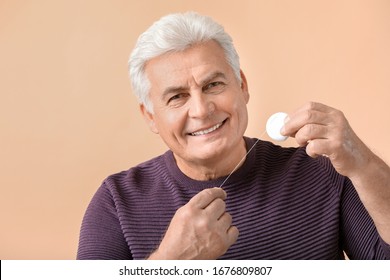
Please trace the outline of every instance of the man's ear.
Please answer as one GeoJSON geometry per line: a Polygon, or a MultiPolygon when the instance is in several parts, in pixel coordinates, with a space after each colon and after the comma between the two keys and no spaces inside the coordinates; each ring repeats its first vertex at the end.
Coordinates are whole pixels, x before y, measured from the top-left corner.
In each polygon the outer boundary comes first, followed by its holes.
{"type": "Polygon", "coordinates": [[[241,88],[244,95],[244,97],[247,104],[249,102],[250,94],[249,96],[248,84],[245,76],[242,70],[240,70],[241,82],[241,88]]]}
{"type": "Polygon", "coordinates": [[[157,134],[159,134],[159,132],[154,121],[154,115],[148,111],[144,105],[145,104],[140,104],[140,110],[143,116],[151,131],[157,134]]]}

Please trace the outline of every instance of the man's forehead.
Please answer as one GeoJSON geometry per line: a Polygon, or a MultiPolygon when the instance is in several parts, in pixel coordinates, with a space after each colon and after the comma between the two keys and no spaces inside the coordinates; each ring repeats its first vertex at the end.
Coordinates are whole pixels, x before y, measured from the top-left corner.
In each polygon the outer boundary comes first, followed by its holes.
{"type": "Polygon", "coordinates": [[[226,60],[225,55],[221,47],[216,42],[209,42],[198,46],[195,46],[181,52],[167,53],[152,59],[146,64],[145,71],[152,84],[159,87],[188,86],[189,82],[195,82],[198,84],[202,84],[213,76],[221,78],[227,78],[233,72],[226,60]]]}
{"type": "Polygon", "coordinates": [[[150,67],[146,72],[152,84],[157,82],[161,86],[165,87],[178,86],[184,86],[193,83],[200,85],[204,84],[209,81],[216,78],[227,79],[231,74],[231,69],[225,65],[223,66],[213,63],[193,65],[186,67],[183,65],[172,65],[170,61],[170,63],[163,65],[165,64],[161,64],[161,67],[150,67]]]}
{"type": "Polygon", "coordinates": [[[189,88],[193,86],[197,86],[201,87],[217,79],[224,80],[228,80],[228,73],[222,69],[215,67],[202,67],[202,69],[198,68],[191,71],[186,71],[185,75],[183,72],[179,75],[177,75],[173,72],[168,79],[165,79],[161,84],[162,87],[164,87],[164,92],[169,91],[170,88],[180,87],[183,88],[189,88]]]}

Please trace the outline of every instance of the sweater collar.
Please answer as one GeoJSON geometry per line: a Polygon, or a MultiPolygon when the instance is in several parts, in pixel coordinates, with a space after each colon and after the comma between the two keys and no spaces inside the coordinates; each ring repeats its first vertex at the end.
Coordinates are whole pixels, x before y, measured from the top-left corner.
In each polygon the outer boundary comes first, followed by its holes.
{"type": "MultiPolygon", "coordinates": [[[[170,150],[163,155],[165,163],[170,175],[180,184],[184,186],[188,186],[188,188],[192,188],[201,190],[207,188],[215,187],[219,187],[222,183],[226,179],[228,175],[212,180],[204,181],[200,181],[192,179],[184,174],[178,167],[174,157],[173,152],[170,150]]],[[[241,167],[236,170],[225,183],[224,186],[228,186],[236,183],[242,180],[250,171],[255,161],[255,151],[251,151],[246,157],[244,162],[241,167]]],[[[257,139],[244,137],[247,152],[253,145],[257,139]]],[[[256,150],[257,146],[253,149],[256,150]]]]}

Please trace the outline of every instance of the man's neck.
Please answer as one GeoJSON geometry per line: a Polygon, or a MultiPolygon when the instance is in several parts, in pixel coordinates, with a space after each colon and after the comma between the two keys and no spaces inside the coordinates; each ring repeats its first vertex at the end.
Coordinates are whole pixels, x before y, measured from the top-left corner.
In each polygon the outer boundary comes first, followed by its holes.
{"type": "Polygon", "coordinates": [[[174,154],[174,158],[179,169],[187,176],[192,179],[200,181],[204,181],[213,180],[225,176],[229,175],[234,169],[238,169],[245,161],[245,157],[247,152],[246,147],[245,141],[243,138],[241,142],[235,150],[228,154],[224,154],[217,157],[213,159],[209,159],[196,161],[187,161],[179,157],[174,154]]]}

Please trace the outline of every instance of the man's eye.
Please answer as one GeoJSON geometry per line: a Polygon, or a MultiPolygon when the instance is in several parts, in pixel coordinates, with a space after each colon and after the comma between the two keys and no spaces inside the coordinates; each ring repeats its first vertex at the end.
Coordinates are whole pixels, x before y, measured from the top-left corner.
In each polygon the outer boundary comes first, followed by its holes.
{"type": "Polygon", "coordinates": [[[217,82],[213,82],[206,85],[203,89],[205,91],[213,91],[218,90],[223,88],[224,84],[224,83],[216,81],[217,82]]]}
{"type": "Polygon", "coordinates": [[[181,97],[180,96],[178,93],[177,95],[175,95],[169,98],[168,103],[181,97]]]}
{"type": "Polygon", "coordinates": [[[172,96],[168,99],[167,104],[171,104],[169,103],[174,102],[178,101],[186,96],[186,94],[184,93],[178,93],[180,94],[176,94],[172,96]]]}

